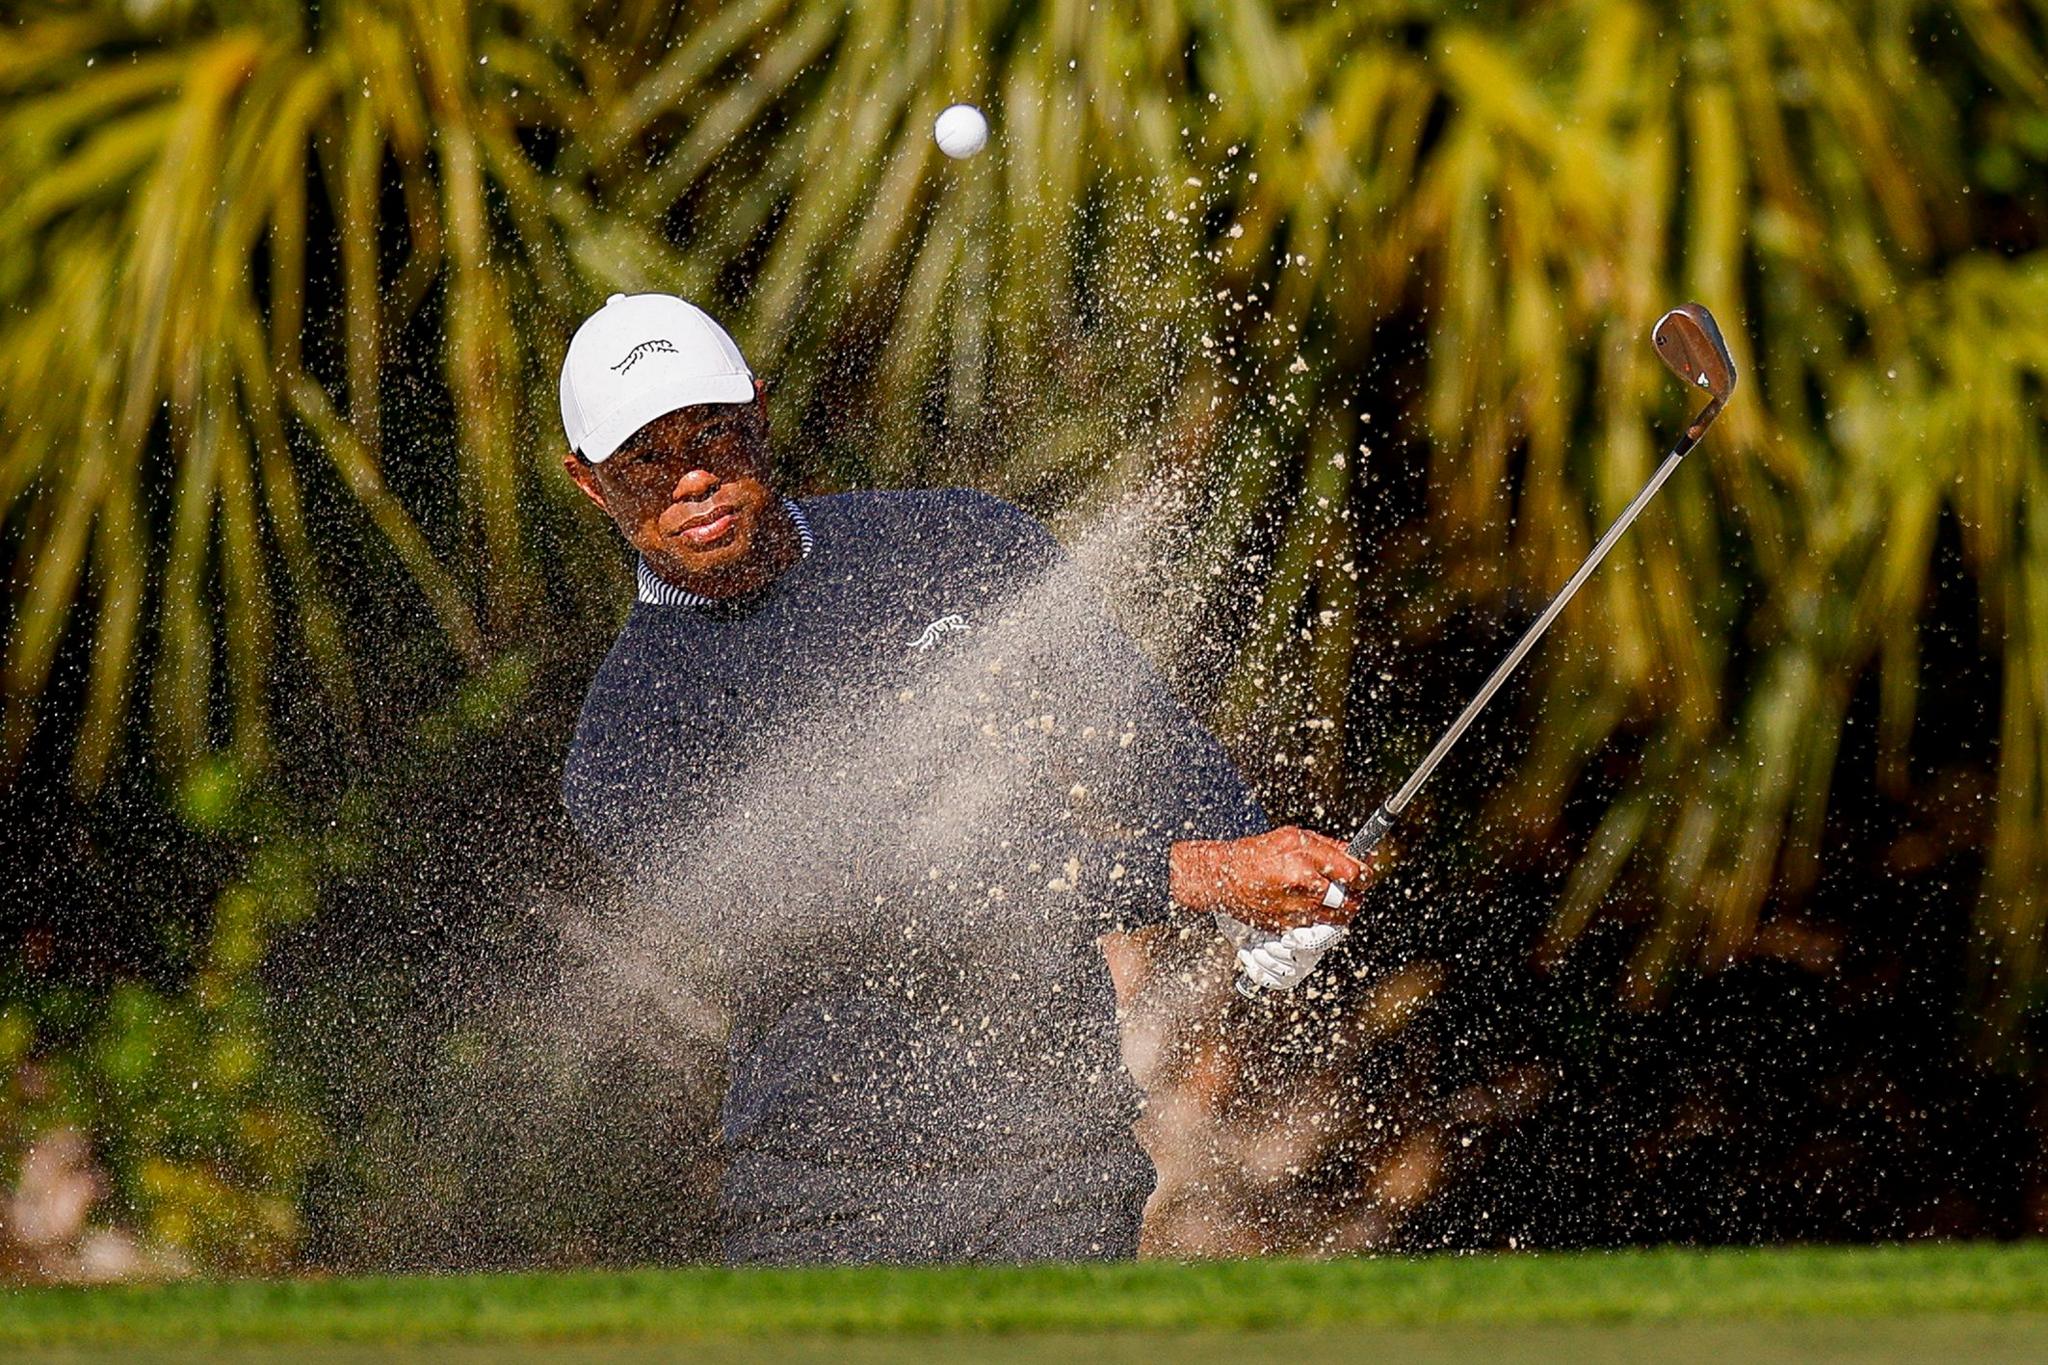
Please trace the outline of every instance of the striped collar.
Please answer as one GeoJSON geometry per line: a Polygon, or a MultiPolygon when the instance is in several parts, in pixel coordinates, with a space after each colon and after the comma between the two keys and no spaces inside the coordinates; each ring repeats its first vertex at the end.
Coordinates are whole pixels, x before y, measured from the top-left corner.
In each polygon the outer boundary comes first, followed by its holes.
{"type": "MultiPolygon", "coordinates": [[[[642,559],[637,562],[636,577],[638,602],[665,607],[681,606],[701,609],[720,605],[720,601],[676,587],[660,577],[642,559]]],[[[794,499],[783,498],[783,502],[796,526],[800,539],[802,556],[807,558],[813,549],[814,537],[806,516],[794,499]]]]}

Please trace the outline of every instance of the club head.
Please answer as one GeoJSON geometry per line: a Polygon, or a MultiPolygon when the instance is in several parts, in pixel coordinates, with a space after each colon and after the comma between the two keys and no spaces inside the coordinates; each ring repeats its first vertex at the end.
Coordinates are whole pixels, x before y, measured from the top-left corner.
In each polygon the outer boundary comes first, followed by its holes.
{"type": "Polygon", "coordinates": [[[1655,325],[1652,335],[1659,355],[1672,371],[1689,384],[1704,389],[1716,399],[1725,400],[1736,388],[1736,369],[1720,329],[1706,307],[1696,303],[1687,303],[1666,313],[1655,325]]]}

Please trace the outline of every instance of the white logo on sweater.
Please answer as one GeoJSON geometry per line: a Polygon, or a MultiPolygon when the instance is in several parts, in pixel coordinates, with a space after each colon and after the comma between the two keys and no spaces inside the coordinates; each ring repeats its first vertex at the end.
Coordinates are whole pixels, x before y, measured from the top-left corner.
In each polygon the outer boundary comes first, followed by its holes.
{"type": "Polygon", "coordinates": [[[911,645],[917,652],[927,652],[933,648],[943,634],[967,631],[970,627],[964,618],[956,614],[949,614],[931,622],[911,645]]]}

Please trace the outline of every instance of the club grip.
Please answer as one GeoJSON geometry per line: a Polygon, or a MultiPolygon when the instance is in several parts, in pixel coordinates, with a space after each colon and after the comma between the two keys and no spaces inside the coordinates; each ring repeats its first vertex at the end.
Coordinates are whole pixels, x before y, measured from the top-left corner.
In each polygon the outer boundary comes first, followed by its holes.
{"type": "MultiPolygon", "coordinates": [[[[1384,805],[1378,808],[1347,846],[1346,852],[1354,859],[1363,863],[1383,840],[1392,827],[1395,818],[1384,805]]],[[[1248,1000],[1257,999],[1263,989],[1248,973],[1240,972],[1234,983],[1235,993],[1248,1000]]],[[[1347,896],[1350,888],[1344,887],[1347,896]]]]}
{"type": "Polygon", "coordinates": [[[1347,853],[1356,860],[1364,862],[1383,840],[1392,827],[1395,818],[1384,805],[1378,808],[1347,846],[1347,853]]]}

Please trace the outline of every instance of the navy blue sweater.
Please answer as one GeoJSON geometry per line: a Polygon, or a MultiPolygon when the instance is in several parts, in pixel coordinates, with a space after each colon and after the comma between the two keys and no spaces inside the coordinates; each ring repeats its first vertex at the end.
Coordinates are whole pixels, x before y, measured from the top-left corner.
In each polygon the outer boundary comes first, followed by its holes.
{"type": "Polygon", "coordinates": [[[1168,917],[1167,850],[1175,839],[1247,835],[1265,826],[1259,807],[1214,739],[1187,714],[1035,520],[1004,501],[972,491],[846,494],[802,502],[816,544],[799,564],[750,600],[707,607],[637,604],[589,690],[565,773],[565,801],[586,841],[621,870],[634,893],[719,966],[733,1016],[724,1125],[729,1200],[826,1199],[805,1173],[836,1172],[830,1185],[855,1206],[879,1190],[1000,1166],[1034,1167],[1127,1142],[1137,1096],[1120,1062],[1112,990],[1096,938],[1168,917]]]}

